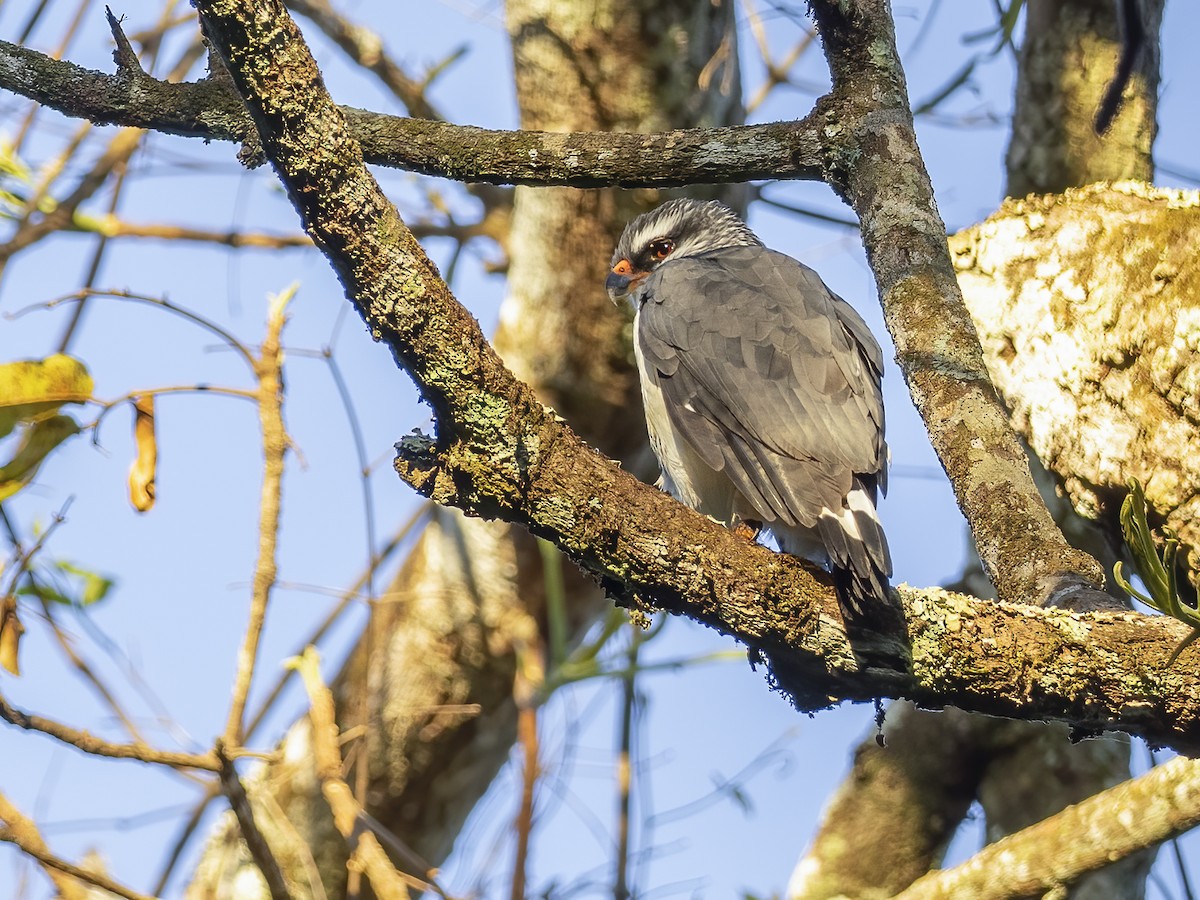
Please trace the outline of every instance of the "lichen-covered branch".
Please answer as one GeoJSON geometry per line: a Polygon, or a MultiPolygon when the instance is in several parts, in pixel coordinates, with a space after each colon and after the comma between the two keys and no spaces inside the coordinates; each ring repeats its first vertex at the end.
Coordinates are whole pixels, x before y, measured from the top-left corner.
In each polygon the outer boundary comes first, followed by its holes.
{"type": "Polygon", "coordinates": [[[835,85],[811,118],[821,118],[826,133],[838,136],[825,142],[827,175],[859,214],[863,238],[905,379],[970,527],[983,564],[1002,600],[1044,602],[1103,584],[1103,571],[1091,557],[1066,543],[1037,492],[1024,454],[990,382],[975,332],[957,286],[929,177],[916,144],[904,75],[896,47],[889,2],[866,0],[852,4],[811,3],[835,85]]]}
{"type": "MultiPolygon", "coordinates": [[[[666,131],[653,134],[512,132],[492,130],[345,108],[341,111],[367,162],[468,182],[542,185],[656,187],[761,179],[820,179],[820,139],[816,121],[666,131]]],[[[161,82],[146,74],[124,71],[110,76],[0,40],[0,87],[66,114],[104,124],[134,125],[180,136],[253,143],[254,128],[238,96],[222,78],[181,84],[161,82]]]]}
{"type": "Polygon", "coordinates": [[[1151,770],[1148,774],[1115,786],[1019,832],[1003,837],[957,868],[929,873],[897,896],[895,900],[950,900],[962,897],[989,900],[1049,895],[1077,882],[1082,875],[1180,834],[1200,823],[1200,761],[1179,757],[1151,770]]]}
{"type": "Polygon", "coordinates": [[[307,48],[278,3],[205,0],[198,4],[213,44],[219,48],[255,119],[264,147],[313,237],[325,251],[359,311],[418,384],[439,418],[437,440],[414,436],[399,444],[398,471],[423,494],[472,513],[517,522],[553,540],[627,602],[647,602],[735,634],[770,664],[774,679],[802,709],[885,694],[1024,718],[1055,718],[1089,730],[1122,728],[1182,748],[1198,743],[1200,692],[1187,665],[1165,669],[1165,660],[1184,629],[1179,623],[1127,614],[1081,616],[1006,604],[987,604],[940,592],[901,590],[907,616],[907,634],[864,636],[851,645],[841,627],[827,578],[780,554],[755,546],[648,488],[586,446],[503,367],[471,318],[452,297],[372,179],[338,111],[321,87],[307,48]]]}

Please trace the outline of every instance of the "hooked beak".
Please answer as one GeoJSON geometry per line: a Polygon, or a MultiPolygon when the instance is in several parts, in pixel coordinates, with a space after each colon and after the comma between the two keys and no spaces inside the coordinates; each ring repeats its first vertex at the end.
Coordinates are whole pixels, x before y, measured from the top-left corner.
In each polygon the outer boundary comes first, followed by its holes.
{"type": "Polygon", "coordinates": [[[637,286],[649,273],[635,271],[629,260],[621,259],[613,267],[605,282],[605,288],[611,300],[616,304],[628,296],[631,290],[637,286]]]}

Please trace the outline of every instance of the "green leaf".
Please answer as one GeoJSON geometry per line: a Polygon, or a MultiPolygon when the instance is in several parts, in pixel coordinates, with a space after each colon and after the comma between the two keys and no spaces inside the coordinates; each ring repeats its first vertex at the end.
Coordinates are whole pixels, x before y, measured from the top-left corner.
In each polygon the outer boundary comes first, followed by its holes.
{"type": "Polygon", "coordinates": [[[11,497],[31,482],[42,462],[57,446],[80,431],[78,423],[70,416],[56,415],[37,421],[25,428],[20,442],[13,457],[0,468],[0,502],[11,497]]]}
{"type": "Polygon", "coordinates": [[[81,606],[89,606],[104,600],[108,595],[115,583],[112,578],[65,561],[59,561],[54,564],[62,571],[77,578],[82,588],[74,605],[81,606]]]}
{"type": "Polygon", "coordinates": [[[40,569],[39,577],[28,579],[17,592],[22,595],[35,597],[47,603],[70,606],[74,608],[84,608],[100,602],[107,598],[116,583],[113,578],[64,560],[56,560],[40,569]]]}
{"type": "Polygon", "coordinates": [[[1139,576],[1149,592],[1149,596],[1133,588],[1123,576],[1122,565],[1118,562],[1114,567],[1114,578],[1125,591],[1158,611],[1192,626],[1193,632],[1173,650],[1167,665],[1174,662],[1185,648],[1200,637],[1200,611],[1182,601],[1178,592],[1177,571],[1178,538],[1170,528],[1162,528],[1162,550],[1157,546],[1147,520],[1147,507],[1144,492],[1138,480],[1132,479],[1128,482],[1130,490],[1121,507],[1120,520],[1123,537],[1133,559],[1139,576]]]}

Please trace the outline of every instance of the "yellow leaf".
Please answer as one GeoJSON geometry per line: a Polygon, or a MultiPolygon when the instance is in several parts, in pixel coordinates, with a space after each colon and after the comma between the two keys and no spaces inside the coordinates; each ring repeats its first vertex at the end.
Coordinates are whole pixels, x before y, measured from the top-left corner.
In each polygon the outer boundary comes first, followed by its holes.
{"type": "Polygon", "coordinates": [[[154,396],[137,397],[133,404],[135,414],[134,425],[134,436],[137,453],[135,460],[130,469],[129,480],[130,500],[135,509],[140,512],[147,512],[153,507],[156,496],[156,474],[157,452],[154,409],[154,396]]]}
{"type": "Polygon", "coordinates": [[[19,657],[19,642],[24,631],[24,627],[18,618],[15,599],[9,595],[0,604],[0,666],[16,676],[20,676],[19,657]]]}
{"type": "Polygon", "coordinates": [[[19,422],[36,419],[54,412],[64,403],[82,403],[91,398],[94,383],[85,366],[74,358],[59,353],[42,360],[29,360],[0,364],[0,437],[7,436],[19,422]]]}

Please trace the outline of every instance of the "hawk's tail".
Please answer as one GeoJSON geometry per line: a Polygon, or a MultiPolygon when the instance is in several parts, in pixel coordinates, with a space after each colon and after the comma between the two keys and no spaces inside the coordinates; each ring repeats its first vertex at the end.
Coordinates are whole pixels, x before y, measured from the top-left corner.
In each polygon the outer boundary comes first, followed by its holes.
{"type": "Polygon", "coordinates": [[[875,508],[873,487],[856,479],[839,513],[825,509],[818,520],[817,528],[828,556],[840,604],[848,626],[880,626],[898,610],[898,604],[890,589],[889,582],[892,566],[888,544],[875,508]]]}

